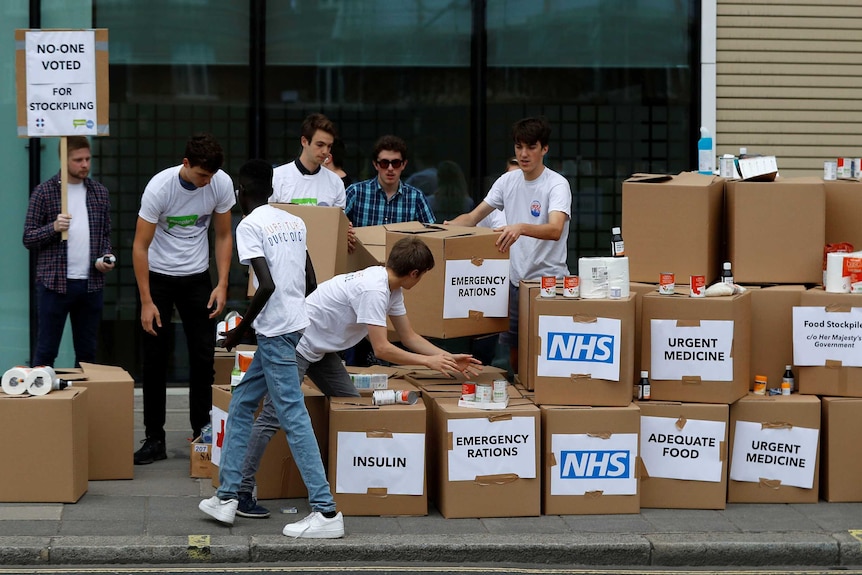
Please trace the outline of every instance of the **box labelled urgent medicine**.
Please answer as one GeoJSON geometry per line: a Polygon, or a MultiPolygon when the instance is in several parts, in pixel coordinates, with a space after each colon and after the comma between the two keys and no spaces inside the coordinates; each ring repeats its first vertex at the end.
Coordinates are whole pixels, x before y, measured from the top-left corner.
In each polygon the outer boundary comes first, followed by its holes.
{"type": "Polygon", "coordinates": [[[811,395],[794,394],[789,396],[760,396],[751,394],[742,398],[730,407],[730,456],[727,503],[816,503],[819,499],[819,444],[821,408],[819,397],[811,395]]]}
{"type": "MultiPolygon", "coordinates": [[[[307,491],[287,443],[284,430],[280,428],[272,437],[264,453],[256,477],[257,499],[275,499],[307,497],[307,491]]],[[[219,487],[219,466],[231,395],[230,385],[214,385],[212,417],[213,435],[211,454],[212,472],[212,487],[219,487]]],[[[326,404],[326,397],[306,380],[302,385],[302,391],[317,441],[325,464],[327,451],[328,429],[328,414],[326,404]]]]}
{"type": "Polygon", "coordinates": [[[821,421],[822,435],[821,439],[820,486],[822,499],[832,502],[862,502],[862,444],[859,440],[862,435],[862,398],[821,397],[821,421]]]}
{"type": "Polygon", "coordinates": [[[429,469],[438,476],[437,508],[445,518],[539,516],[540,512],[541,486],[540,475],[540,409],[527,399],[512,399],[504,410],[489,411],[458,406],[458,398],[435,398],[434,419],[432,432],[438,447],[435,460],[429,462],[429,469]]]}
{"type": "Polygon", "coordinates": [[[825,241],[825,194],[823,181],[816,178],[781,178],[771,182],[728,181],[726,186],[727,258],[732,264],[735,283],[818,283],[822,282],[823,248],[825,241]]]}
{"type": "Polygon", "coordinates": [[[572,299],[559,296],[552,298],[537,297],[531,307],[529,322],[530,337],[535,339],[533,346],[537,353],[534,376],[535,402],[540,405],[626,406],[631,402],[633,374],[635,298],[633,294],[621,299],[572,299]]]}
{"type": "Polygon", "coordinates": [[[793,365],[792,319],[794,307],[799,305],[800,299],[806,288],[801,285],[779,285],[761,288],[750,288],[751,298],[751,363],[749,381],[751,390],[756,375],[767,375],[767,387],[772,388],[780,388],[786,365],[793,365]]]}
{"type": "Polygon", "coordinates": [[[846,242],[852,244],[856,250],[862,250],[862,227],[859,220],[862,209],[862,182],[845,180],[824,181],[826,210],[825,217],[825,243],[837,243],[846,242]]]}
{"type": "Polygon", "coordinates": [[[405,304],[412,327],[420,335],[443,339],[500,332],[508,330],[509,255],[500,252],[495,244],[500,234],[487,228],[428,225],[417,222],[386,224],[386,253],[388,254],[395,243],[404,237],[413,236],[421,238],[432,252],[435,264],[412,289],[404,290],[405,304]]]}
{"type": "Polygon", "coordinates": [[[547,515],[580,514],[614,514],[639,513],[640,505],[637,471],[638,467],[639,408],[632,403],[624,407],[592,407],[542,406],[543,502],[543,513],[547,515]]]}
{"type": "Polygon", "coordinates": [[[75,503],[88,489],[88,398],[91,392],[84,388],[70,387],[64,390],[53,391],[44,396],[12,395],[0,393],[0,419],[3,423],[3,439],[0,446],[0,502],[26,502],[75,503]]]}
{"type": "Polygon", "coordinates": [[[722,509],[726,508],[729,406],[722,404],[703,404],[655,401],[639,401],[640,413],[640,454],[642,465],[640,473],[640,494],[641,508],[722,509]]]}
{"type": "Polygon", "coordinates": [[[652,399],[696,403],[716,403],[731,404],[749,391],[751,318],[751,293],[746,292],[732,296],[693,298],[684,293],[669,295],[650,293],[643,296],[641,369],[649,371],[652,399]]]}
{"type": "Polygon", "coordinates": [[[412,405],[402,404],[374,406],[371,398],[331,398],[329,421],[329,482],[339,511],[346,515],[376,516],[383,515],[403,515],[420,516],[427,515],[428,507],[426,484],[426,410],[422,398],[412,405]]]}
{"type": "Polygon", "coordinates": [[[666,272],[674,273],[679,283],[688,283],[690,275],[705,275],[708,284],[717,278],[721,267],[721,255],[723,228],[724,179],[716,176],[701,175],[693,172],[685,172],[674,176],[664,175],[636,174],[622,184],[622,229],[625,239],[626,255],[630,259],[629,278],[635,282],[658,283],[660,274],[666,272]]]}
{"type": "Polygon", "coordinates": [[[862,397],[862,298],[857,294],[828,293],[821,288],[814,288],[801,293],[799,306],[793,309],[793,362],[797,367],[798,388],[801,393],[845,397],[862,397]]]}

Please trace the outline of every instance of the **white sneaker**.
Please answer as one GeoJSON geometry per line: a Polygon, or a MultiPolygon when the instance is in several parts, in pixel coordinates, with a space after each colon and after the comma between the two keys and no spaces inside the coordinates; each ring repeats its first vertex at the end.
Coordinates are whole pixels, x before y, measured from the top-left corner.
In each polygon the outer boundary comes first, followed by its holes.
{"type": "Polygon", "coordinates": [[[338,512],[334,518],[326,518],[319,512],[313,512],[305,518],[299,521],[285,526],[283,530],[283,534],[290,537],[299,538],[316,538],[325,539],[340,538],[344,536],[344,526],[342,513],[338,512]]]}
{"type": "Polygon", "coordinates": [[[238,499],[221,500],[218,496],[214,496],[199,503],[199,509],[208,515],[220,522],[226,524],[233,525],[238,505],[238,499]]]}

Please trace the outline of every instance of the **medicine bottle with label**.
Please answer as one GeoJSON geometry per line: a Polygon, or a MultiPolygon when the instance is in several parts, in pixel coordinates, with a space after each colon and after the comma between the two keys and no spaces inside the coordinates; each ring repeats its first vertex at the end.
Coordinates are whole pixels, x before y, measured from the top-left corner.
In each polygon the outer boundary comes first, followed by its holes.
{"type": "Polygon", "coordinates": [[[788,385],[789,390],[788,394],[794,392],[795,388],[795,378],[792,370],[790,365],[786,365],[785,371],[782,378],[782,391],[783,391],[785,381],[788,385]]]}
{"type": "Polygon", "coordinates": [[[731,270],[731,262],[724,262],[723,267],[721,273],[721,282],[728,284],[734,284],[734,279],[733,274],[731,270]]]}
{"type": "Polygon", "coordinates": [[[757,395],[766,395],[767,381],[767,377],[763,375],[756,375],[754,382],[754,388],[753,393],[757,395]]]}
{"type": "Polygon", "coordinates": [[[641,378],[638,384],[638,400],[649,400],[651,397],[651,385],[649,379],[649,371],[641,371],[641,378]]]}
{"type": "Polygon", "coordinates": [[[621,257],[625,256],[624,240],[622,236],[620,227],[613,227],[612,230],[611,246],[612,256],[615,257],[621,257]]]}

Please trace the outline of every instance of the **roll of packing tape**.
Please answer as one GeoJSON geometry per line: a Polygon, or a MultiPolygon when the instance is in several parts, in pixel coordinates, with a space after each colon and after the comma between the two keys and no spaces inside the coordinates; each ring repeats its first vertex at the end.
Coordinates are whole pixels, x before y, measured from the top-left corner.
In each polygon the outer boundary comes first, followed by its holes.
{"type": "Polygon", "coordinates": [[[27,392],[28,387],[25,381],[27,376],[32,368],[17,366],[6,371],[2,377],[2,391],[7,394],[12,395],[20,395],[27,392]]]}
{"type": "Polygon", "coordinates": [[[58,381],[55,371],[49,366],[40,366],[32,369],[25,379],[25,383],[30,394],[36,396],[41,396],[50,393],[58,381]]]}

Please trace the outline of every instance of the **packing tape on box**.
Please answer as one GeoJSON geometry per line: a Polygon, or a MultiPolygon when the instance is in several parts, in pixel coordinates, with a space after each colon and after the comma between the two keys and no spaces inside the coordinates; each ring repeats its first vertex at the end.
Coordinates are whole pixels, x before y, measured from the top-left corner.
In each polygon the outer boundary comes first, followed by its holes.
{"type": "Polygon", "coordinates": [[[35,396],[39,396],[46,395],[55,388],[55,382],[57,382],[57,377],[55,371],[49,366],[40,366],[32,369],[25,379],[25,384],[29,393],[35,396]]]}
{"type": "Polygon", "coordinates": [[[16,366],[6,371],[2,377],[2,391],[7,394],[12,395],[20,395],[27,392],[27,385],[25,382],[27,376],[32,369],[28,367],[16,366]]]}
{"type": "Polygon", "coordinates": [[[603,299],[609,297],[611,287],[620,288],[620,298],[627,298],[630,294],[629,271],[629,261],[627,257],[584,257],[579,259],[580,297],[586,299],[603,299]]]}
{"type": "Polygon", "coordinates": [[[862,258],[862,251],[852,252],[853,253],[837,252],[828,253],[826,269],[824,276],[824,283],[825,291],[831,293],[851,293],[851,277],[845,274],[844,258],[862,258]]]}

